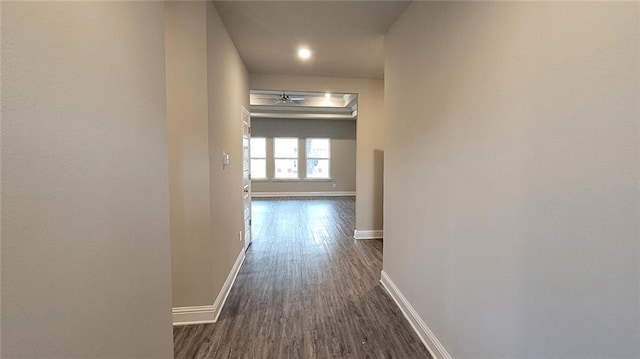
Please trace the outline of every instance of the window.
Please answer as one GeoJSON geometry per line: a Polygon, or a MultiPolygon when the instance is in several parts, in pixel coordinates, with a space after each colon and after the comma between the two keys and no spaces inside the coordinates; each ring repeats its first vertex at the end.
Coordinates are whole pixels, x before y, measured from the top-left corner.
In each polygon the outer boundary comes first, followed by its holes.
{"type": "Polygon", "coordinates": [[[266,138],[259,137],[255,138],[252,137],[250,140],[251,176],[252,179],[266,179],[266,138]]]}
{"type": "Polygon", "coordinates": [[[307,161],[306,178],[315,179],[330,179],[330,139],[314,138],[308,138],[306,141],[306,157],[307,161]]]}
{"type": "Polygon", "coordinates": [[[275,169],[274,178],[279,179],[298,179],[298,138],[274,138],[274,164],[275,169]]]}

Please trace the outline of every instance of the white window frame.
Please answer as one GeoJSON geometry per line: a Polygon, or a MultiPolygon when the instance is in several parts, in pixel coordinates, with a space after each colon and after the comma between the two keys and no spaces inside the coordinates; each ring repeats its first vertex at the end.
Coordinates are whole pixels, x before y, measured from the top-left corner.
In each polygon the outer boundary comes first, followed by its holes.
{"type": "MultiPolygon", "coordinates": [[[[300,142],[298,137],[273,137],[273,178],[271,178],[275,181],[300,181],[300,142]],[[278,139],[290,139],[295,140],[296,145],[297,149],[297,154],[296,152],[297,157],[276,157],[276,143],[278,139]],[[295,159],[297,166],[297,177],[278,177],[276,166],[276,161],[280,159],[287,160],[291,160],[295,159]]],[[[306,147],[305,150],[306,153],[306,147]]]]}
{"type": "Polygon", "coordinates": [[[311,181],[328,181],[332,180],[331,173],[331,138],[317,137],[310,137],[305,139],[305,171],[304,175],[306,180],[311,181]],[[327,177],[318,178],[316,177],[308,177],[308,160],[328,160],[328,170],[327,177]],[[327,157],[309,157],[308,150],[308,144],[309,140],[328,140],[328,152],[327,157]]]}
{"type": "Polygon", "coordinates": [[[258,136],[254,137],[251,137],[250,140],[249,148],[251,149],[251,140],[254,139],[264,139],[264,151],[265,157],[256,157],[250,149],[250,151],[249,155],[250,159],[250,167],[251,169],[251,164],[254,159],[260,160],[264,160],[265,169],[264,174],[265,172],[265,177],[255,177],[253,173],[251,171],[251,180],[269,180],[268,175],[267,168],[268,170],[267,151],[267,142],[268,142],[266,137],[258,136]]]}

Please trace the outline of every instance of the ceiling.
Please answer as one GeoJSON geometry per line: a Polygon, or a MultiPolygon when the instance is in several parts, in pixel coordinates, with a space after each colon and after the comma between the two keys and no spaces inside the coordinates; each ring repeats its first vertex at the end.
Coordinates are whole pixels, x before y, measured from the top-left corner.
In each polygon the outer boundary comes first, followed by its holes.
{"type": "Polygon", "coordinates": [[[357,116],[357,94],[343,93],[334,93],[328,94],[316,92],[305,92],[258,90],[251,90],[250,97],[251,118],[270,118],[313,119],[344,120],[356,120],[357,116]]]}
{"type": "Polygon", "coordinates": [[[384,34],[409,4],[409,1],[214,1],[215,6],[231,38],[236,46],[250,73],[332,77],[365,78],[383,78],[384,70],[384,34]],[[296,57],[297,48],[302,45],[308,46],[313,52],[312,58],[304,63],[296,57]]]}

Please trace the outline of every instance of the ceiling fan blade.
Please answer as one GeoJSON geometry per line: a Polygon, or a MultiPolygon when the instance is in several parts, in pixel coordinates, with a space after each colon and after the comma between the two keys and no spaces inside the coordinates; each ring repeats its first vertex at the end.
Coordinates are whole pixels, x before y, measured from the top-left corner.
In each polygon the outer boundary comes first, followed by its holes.
{"type": "Polygon", "coordinates": [[[305,97],[291,97],[289,98],[293,101],[305,101],[305,97]]]}

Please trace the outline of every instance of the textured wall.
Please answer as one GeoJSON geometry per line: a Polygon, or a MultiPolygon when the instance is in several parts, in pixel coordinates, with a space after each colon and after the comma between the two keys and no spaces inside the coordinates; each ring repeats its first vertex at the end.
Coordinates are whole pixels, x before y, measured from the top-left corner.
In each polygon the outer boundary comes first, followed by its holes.
{"type": "Polygon", "coordinates": [[[386,36],[385,105],[387,113],[384,268],[454,358],[628,358],[640,356],[639,200],[640,38],[639,3],[431,3],[413,2],[386,36]]]}
{"type": "Polygon", "coordinates": [[[116,2],[2,2],[2,9],[2,275],[2,358],[134,358],[172,358],[170,253],[164,51],[163,3],[116,2]]]}

